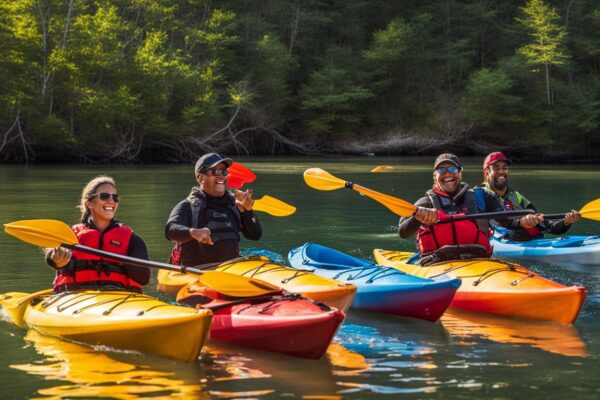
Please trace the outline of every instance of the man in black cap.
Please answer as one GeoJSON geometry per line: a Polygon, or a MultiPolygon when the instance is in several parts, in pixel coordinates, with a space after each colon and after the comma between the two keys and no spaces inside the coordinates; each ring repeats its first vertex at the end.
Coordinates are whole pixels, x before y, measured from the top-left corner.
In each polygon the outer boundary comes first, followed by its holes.
{"type": "Polygon", "coordinates": [[[536,211],[536,215],[529,218],[528,224],[522,229],[508,231],[506,234],[507,238],[514,241],[526,241],[543,237],[543,232],[546,231],[552,234],[558,235],[566,233],[574,222],[580,218],[579,213],[574,210],[566,214],[562,220],[554,221],[545,221],[543,214],[537,214],[536,208],[525,196],[509,187],[508,183],[509,167],[512,162],[501,152],[492,152],[485,157],[483,165],[484,183],[482,187],[489,193],[497,197],[504,209],[508,211],[513,210],[530,209],[536,211]]]}
{"type": "Polygon", "coordinates": [[[187,198],[174,207],[165,226],[165,234],[168,239],[176,243],[171,255],[171,262],[178,265],[191,266],[228,260],[239,256],[240,231],[248,240],[259,240],[262,234],[262,228],[252,209],[253,203],[252,190],[236,191],[234,195],[226,190],[228,169],[233,163],[232,159],[222,157],[216,153],[208,153],[199,158],[195,165],[195,176],[199,186],[193,188],[187,198]]]}
{"type": "MultiPolygon", "coordinates": [[[[447,153],[438,156],[434,162],[433,181],[433,186],[426,194],[415,203],[417,210],[413,216],[401,218],[399,222],[399,235],[403,238],[407,238],[416,233],[418,246],[421,257],[420,262],[422,266],[435,262],[448,260],[489,257],[492,251],[489,241],[490,228],[487,220],[466,220],[450,222],[443,222],[449,215],[458,214],[470,214],[503,211],[502,205],[498,201],[496,197],[486,192],[481,188],[474,190],[462,181],[462,166],[457,156],[447,153]]],[[[498,218],[497,222],[510,229],[517,229],[531,217],[527,216],[519,219],[498,218]]]]}

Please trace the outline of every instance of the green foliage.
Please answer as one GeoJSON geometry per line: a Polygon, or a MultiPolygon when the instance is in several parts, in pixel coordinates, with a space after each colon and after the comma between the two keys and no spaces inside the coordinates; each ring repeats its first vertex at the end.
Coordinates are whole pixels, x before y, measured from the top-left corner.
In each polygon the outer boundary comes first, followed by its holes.
{"type": "Polygon", "coordinates": [[[314,133],[328,133],[345,134],[356,131],[353,126],[361,121],[361,113],[360,109],[365,101],[373,97],[373,93],[361,84],[349,70],[341,65],[348,57],[342,49],[332,48],[329,52],[329,56],[324,59],[325,65],[318,70],[312,73],[308,82],[301,90],[300,95],[302,102],[301,108],[306,111],[307,125],[310,131],[314,133]]]}
{"type": "Polygon", "coordinates": [[[564,44],[566,36],[566,29],[558,24],[559,16],[555,9],[545,4],[543,0],[530,0],[522,10],[526,17],[518,19],[529,31],[532,41],[518,49],[518,53],[522,55],[526,58],[528,63],[535,65],[562,65],[568,60],[568,56],[564,51],[564,44]]]}
{"type": "Polygon", "coordinates": [[[63,120],[56,116],[52,115],[44,118],[35,122],[32,127],[31,132],[34,140],[34,144],[47,146],[48,151],[57,151],[61,154],[63,154],[72,148],[76,140],[70,132],[68,126],[63,120]]]}
{"type": "Polygon", "coordinates": [[[281,114],[285,108],[289,106],[292,101],[290,83],[293,73],[298,69],[298,64],[292,55],[277,36],[273,35],[265,35],[257,44],[257,57],[256,64],[253,70],[253,81],[257,98],[256,101],[268,107],[272,112],[272,119],[284,118],[281,114]]]}
{"type": "MultiPolygon", "coordinates": [[[[300,0],[272,0],[259,2],[232,0],[102,0],[82,2],[67,0],[0,0],[0,132],[7,132],[17,120],[23,132],[24,147],[6,146],[0,160],[47,160],[77,158],[92,161],[116,160],[137,161],[190,157],[189,143],[207,138],[227,126],[231,133],[270,129],[296,142],[318,141],[321,146],[354,135],[375,137],[379,132],[394,131],[428,134],[442,130],[462,138],[461,145],[468,145],[470,133],[489,138],[498,137],[566,152],[576,148],[600,146],[600,19],[600,5],[594,0],[561,3],[547,0],[467,1],[300,0]]],[[[230,145],[222,139],[223,150],[233,151],[243,147],[260,152],[266,142],[251,134],[230,145]]]]}
{"type": "Polygon", "coordinates": [[[522,122],[523,118],[519,115],[518,111],[522,104],[522,99],[518,96],[511,94],[511,90],[514,86],[514,82],[510,78],[503,70],[490,70],[484,68],[472,74],[466,88],[462,103],[462,107],[463,115],[469,120],[484,128],[492,128],[495,126],[505,126],[510,123],[522,122]]]}

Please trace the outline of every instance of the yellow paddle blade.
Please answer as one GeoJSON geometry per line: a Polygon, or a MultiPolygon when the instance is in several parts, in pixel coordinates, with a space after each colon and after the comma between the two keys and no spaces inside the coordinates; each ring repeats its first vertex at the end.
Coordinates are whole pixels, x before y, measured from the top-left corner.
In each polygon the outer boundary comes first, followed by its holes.
{"type": "MultiPolygon", "coordinates": [[[[60,221],[42,219],[38,220],[24,220],[5,224],[5,231],[10,234],[28,243],[42,247],[57,247],[63,244],[74,245],[79,251],[90,252],[97,249],[92,249],[78,245],[78,239],[68,225],[60,221]]],[[[281,290],[262,281],[219,271],[198,271],[201,275],[202,282],[223,294],[239,297],[246,296],[255,296],[281,290]]],[[[130,264],[153,268],[173,270],[182,269],[182,267],[169,264],[160,263],[142,259],[106,252],[116,259],[130,264]]]]}
{"type": "Polygon", "coordinates": [[[394,168],[393,166],[381,165],[382,166],[378,166],[372,169],[370,172],[376,173],[377,172],[381,172],[391,170],[395,169],[394,168]]]}
{"type": "Polygon", "coordinates": [[[417,207],[410,203],[406,201],[392,196],[377,192],[373,190],[354,184],[352,187],[352,189],[364,195],[373,199],[383,205],[391,211],[397,215],[403,217],[408,217],[412,216],[417,209],[417,207]]]}
{"type": "Polygon", "coordinates": [[[580,213],[582,217],[593,220],[600,221],[600,198],[590,202],[583,206],[579,212],[580,213]]]}
{"type": "Polygon", "coordinates": [[[14,292],[0,294],[0,307],[7,315],[11,317],[12,322],[19,327],[25,328],[26,324],[24,320],[24,314],[32,299],[41,296],[52,294],[52,289],[47,289],[31,294],[30,293],[14,292]]]}
{"type": "Polygon", "coordinates": [[[315,189],[327,191],[339,189],[345,187],[346,182],[340,179],[333,176],[327,172],[319,168],[311,168],[304,171],[304,179],[307,185],[315,189]]]}
{"type": "Polygon", "coordinates": [[[267,213],[271,215],[280,217],[292,215],[296,211],[296,207],[268,195],[264,195],[263,197],[254,201],[253,209],[258,211],[262,211],[267,213]]]}
{"type": "Polygon", "coordinates": [[[62,244],[77,244],[78,240],[76,236],[69,226],[61,221],[45,219],[39,219],[35,220],[23,220],[4,224],[5,228],[5,232],[21,240],[34,245],[42,247],[58,247],[62,244]]]}
{"type": "Polygon", "coordinates": [[[197,277],[200,282],[206,286],[211,288],[218,292],[228,296],[237,297],[251,297],[273,293],[279,293],[282,289],[261,280],[250,278],[221,271],[203,271],[203,273],[197,277]]]}

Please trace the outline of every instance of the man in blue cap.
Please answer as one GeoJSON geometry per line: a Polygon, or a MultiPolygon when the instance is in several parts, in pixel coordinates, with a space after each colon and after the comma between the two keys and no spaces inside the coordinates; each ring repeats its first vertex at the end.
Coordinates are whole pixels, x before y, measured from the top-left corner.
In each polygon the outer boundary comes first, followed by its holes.
{"type": "Polygon", "coordinates": [[[165,226],[165,234],[168,239],[176,243],[171,255],[171,262],[179,265],[190,266],[225,261],[239,256],[240,231],[248,240],[259,240],[262,234],[262,228],[252,209],[253,203],[252,190],[236,191],[235,195],[227,191],[228,168],[234,163],[231,159],[222,157],[216,153],[208,153],[199,158],[195,165],[195,176],[199,186],[193,188],[187,198],[174,207],[165,226]]]}

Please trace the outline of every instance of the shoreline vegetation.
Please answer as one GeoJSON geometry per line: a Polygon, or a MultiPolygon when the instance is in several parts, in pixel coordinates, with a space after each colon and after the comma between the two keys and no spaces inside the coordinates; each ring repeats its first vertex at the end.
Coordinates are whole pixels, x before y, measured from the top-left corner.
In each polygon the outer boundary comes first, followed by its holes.
{"type": "Polygon", "coordinates": [[[230,155],[295,155],[302,154],[379,155],[431,155],[444,151],[480,156],[499,149],[528,162],[600,162],[600,4],[595,0],[564,1],[550,0],[508,0],[504,2],[344,0],[279,0],[244,2],[237,0],[90,1],[58,0],[0,0],[0,159],[0,163],[135,163],[188,162],[211,150],[230,155]]]}

